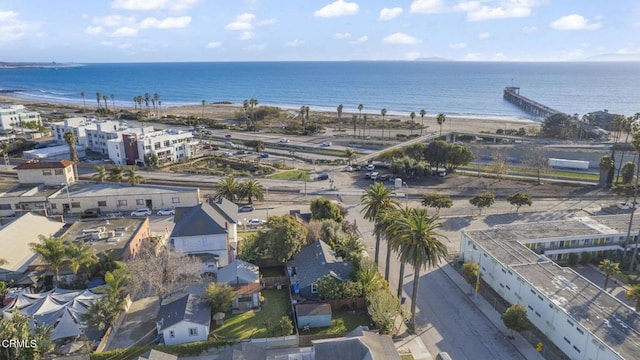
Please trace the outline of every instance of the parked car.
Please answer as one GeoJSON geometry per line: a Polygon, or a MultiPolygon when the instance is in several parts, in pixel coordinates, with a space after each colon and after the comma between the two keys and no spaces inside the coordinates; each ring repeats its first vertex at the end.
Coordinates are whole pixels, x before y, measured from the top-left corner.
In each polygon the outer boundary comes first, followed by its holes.
{"type": "Polygon", "coordinates": [[[227,134],[226,133],[225,138],[231,138],[232,137],[231,134],[227,134]]]}
{"type": "Polygon", "coordinates": [[[209,144],[204,144],[202,148],[205,149],[211,149],[211,145],[209,144]]]}
{"type": "Polygon", "coordinates": [[[86,209],[81,215],[81,218],[96,218],[100,216],[101,212],[99,208],[94,208],[90,209],[86,209]]]}
{"type": "Polygon", "coordinates": [[[219,146],[215,145],[210,149],[214,150],[218,150],[221,148],[219,146]]]}
{"type": "Polygon", "coordinates": [[[123,217],[123,213],[120,211],[116,210],[111,212],[106,215],[107,218],[118,218],[123,217]]]}
{"type": "Polygon", "coordinates": [[[283,143],[289,143],[290,140],[286,138],[283,138],[278,142],[283,143]]]}
{"type": "Polygon", "coordinates": [[[236,153],[237,154],[239,155],[244,154],[248,154],[248,152],[249,151],[245,150],[239,149],[241,150],[237,150],[236,153]]]}
{"type": "Polygon", "coordinates": [[[369,171],[373,171],[375,168],[374,164],[369,164],[366,166],[366,170],[369,171]]]}
{"type": "Polygon", "coordinates": [[[131,214],[132,217],[137,217],[150,216],[152,213],[150,209],[146,208],[142,208],[140,209],[134,210],[131,214]]]}
{"type": "Polygon", "coordinates": [[[630,208],[629,204],[625,203],[627,202],[621,202],[623,203],[618,203],[617,205],[619,209],[624,210],[629,210],[630,208]]]}
{"type": "Polygon", "coordinates": [[[175,210],[173,209],[161,209],[163,210],[159,210],[155,213],[158,215],[164,216],[175,215],[175,210]]]}
{"type": "Polygon", "coordinates": [[[347,166],[345,169],[346,172],[351,172],[353,171],[353,167],[351,166],[347,166]]]}
{"type": "Polygon", "coordinates": [[[232,153],[227,151],[228,152],[225,152],[224,151],[223,156],[228,157],[233,155],[232,153]]]}
{"type": "Polygon", "coordinates": [[[316,176],[316,180],[319,181],[324,180],[328,180],[329,178],[329,174],[327,172],[323,172],[316,176]]]}
{"type": "Polygon", "coordinates": [[[379,175],[379,176],[377,180],[382,181],[388,181],[390,176],[387,174],[383,174],[379,175]]]}
{"type": "Polygon", "coordinates": [[[332,144],[332,142],[325,142],[320,145],[323,147],[330,147],[332,144]]]}
{"type": "Polygon", "coordinates": [[[235,144],[233,142],[229,141],[228,141],[223,144],[227,147],[229,147],[234,148],[235,146],[235,144]]]}
{"type": "Polygon", "coordinates": [[[269,158],[269,154],[267,153],[263,153],[259,155],[261,156],[259,157],[264,158],[269,158]]]}
{"type": "Polygon", "coordinates": [[[261,219],[253,218],[255,219],[251,219],[247,220],[246,225],[249,226],[260,226],[266,223],[266,221],[261,219]]]}
{"type": "Polygon", "coordinates": [[[376,181],[378,178],[380,174],[378,173],[380,172],[374,172],[370,174],[370,178],[372,181],[376,181]]]}
{"type": "Polygon", "coordinates": [[[240,212],[249,212],[254,211],[254,207],[251,205],[245,205],[238,208],[239,213],[240,212]]]}

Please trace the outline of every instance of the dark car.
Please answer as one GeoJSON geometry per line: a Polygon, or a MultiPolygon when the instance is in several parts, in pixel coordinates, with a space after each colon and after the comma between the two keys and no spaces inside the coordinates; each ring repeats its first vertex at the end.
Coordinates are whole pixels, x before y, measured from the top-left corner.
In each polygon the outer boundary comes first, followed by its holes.
{"type": "Polygon", "coordinates": [[[329,178],[329,174],[325,172],[323,172],[316,176],[316,180],[319,181],[324,180],[328,180],[329,178]]]}
{"type": "Polygon", "coordinates": [[[87,209],[81,214],[81,218],[97,218],[100,216],[101,212],[99,208],[96,208],[92,209],[87,209]]]}
{"type": "Polygon", "coordinates": [[[383,174],[378,177],[379,182],[380,181],[388,181],[390,176],[387,174],[383,174]]]}
{"type": "Polygon", "coordinates": [[[215,145],[210,149],[214,150],[218,150],[221,148],[219,146],[215,145]]]}
{"type": "Polygon", "coordinates": [[[233,136],[231,134],[227,134],[226,133],[225,138],[230,138],[233,136]]]}

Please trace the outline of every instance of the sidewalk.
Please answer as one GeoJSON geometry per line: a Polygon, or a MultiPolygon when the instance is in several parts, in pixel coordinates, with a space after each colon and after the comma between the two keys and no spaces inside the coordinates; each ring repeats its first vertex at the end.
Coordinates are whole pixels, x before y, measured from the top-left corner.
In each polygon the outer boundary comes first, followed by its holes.
{"type": "MultiPolygon", "coordinates": [[[[505,326],[500,315],[481,295],[475,300],[471,300],[487,319],[491,321],[498,330],[505,336],[511,335],[511,331],[505,326]]],[[[528,341],[524,339],[519,333],[513,333],[514,339],[510,341],[511,343],[525,359],[532,360],[539,360],[543,358],[528,341]]],[[[447,276],[465,295],[470,288],[470,286],[462,276],[456,272],[450,264],[440,265],[440,268],[447,276]]]]}

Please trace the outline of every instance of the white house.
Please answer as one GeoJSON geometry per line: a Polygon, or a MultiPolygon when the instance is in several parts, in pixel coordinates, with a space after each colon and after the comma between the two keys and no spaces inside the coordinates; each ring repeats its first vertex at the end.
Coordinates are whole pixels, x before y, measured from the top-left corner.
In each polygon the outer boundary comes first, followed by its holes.
{"type": "Polygon", "coordinates": [[[35,122],[39,125],[42,125],[40,114],[36,112],[25,109],[24,105],[2,105],[0,108],[0,132],[4,132],[22,127],[22,124],[28,122],[35,122]]]}
{"type": "Polygon", "coordinates": [[[19,183],[24,184],[43,184],[46,186],[57,186],[69,184],[73,184],[76,181],[73,170],[74,162],[67,160],[60,160],[58,161],[30,161],[19,165],[13,168],[17,171],[19,183]]]}
{"type": "Polygon", "coordinates": [[[192,133],[179,130],[166,129],[155,131],[145,131],[141,133],[124,133],[121,140],[110,140],[107,145],[110,159],[117,164],[146,164],[145,156],[158,156],[158,164],[167,164],[194,157],[197,153],[197,147],[198,141],[194,139],[192,133]]]}
{"type": "Polygon", "coordinates": [[[204,272],[217,272],[218,267],[224,267],[232,261],[234,256],[230,249],[230,242],[235,242],[237,237],[237,227],[236,223],[237,213],[237,206],[224,198],[216,202],[199,204],[191,207],[177,207],[174,218],[175,226],[170,236],[169,245],[170,250],[187,254],[203,256],[204,272]]]}
{"type": "Polygon", "coordinates": [[[218,270],[216,282],[229,285],[233,287],[235,292],[235,297],[232,305],[233,309],[248,310],[261,306],[259,301],[260,295],[259,267],[251,263],[236,258],[236,260],[218,270]]]}
{"type": "Polygon", "coordinates": [[[173,345],[207,340],[209,334],[211,315],[211,307],[207,305],[198,297],[192,294],[188,294],[180,298],[169,303],[161,305],[159,313],[156,320],[158,334],[162,334],[165,345],[173,345]]]}
{"type": "MultiPolygon", "coordinates": [[[[561,267],[542,254],[536,253],[540,245],[531,250],[531,244],[544,244],[553,254],[560,249],[570,249],[574,252],[578,251],[601,252],[621,249],[623,245],[618,243],[621,232],[617,227],[623,225],[614,218],[608,217],[576,218],[569,220],[506,225],[500,225],[489,229],[461,232],[460,256],[466,261],[471,260],[478,264],[481,278],[508,302],[514,304],[519,303],[526,306],[528,319],[571,359],[602,360],[636,359],[640,353],[640,315],[631,308],[569,268],[561,267]]],[[[637,222],[632,228],[633,233],[639,231],[637,222]]]]}

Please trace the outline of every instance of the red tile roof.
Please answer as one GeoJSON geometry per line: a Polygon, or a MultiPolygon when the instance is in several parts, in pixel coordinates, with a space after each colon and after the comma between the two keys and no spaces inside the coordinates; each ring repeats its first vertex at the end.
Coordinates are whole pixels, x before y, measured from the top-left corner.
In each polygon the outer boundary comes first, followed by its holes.
{"type": "Polygon", "coordinates": [[[73,162],[69,160],[59,160],[61,161],[45,162],[38,162],[40,161],[33,162],[29,162],[18,165],[14,169],[18,170],[33,169],[49,169],[62,168],[66,168],[73,165],[73,162]]]}

